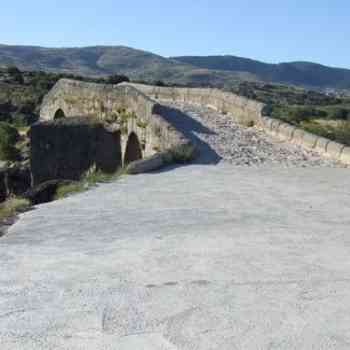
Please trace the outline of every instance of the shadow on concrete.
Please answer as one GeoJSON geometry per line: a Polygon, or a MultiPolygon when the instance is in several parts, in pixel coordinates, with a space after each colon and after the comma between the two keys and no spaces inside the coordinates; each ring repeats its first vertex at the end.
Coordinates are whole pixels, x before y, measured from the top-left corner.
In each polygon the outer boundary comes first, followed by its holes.
{"type": "Polygon", "coordinates": [[[211,146],[199,138],[196,133],[214,135],[215,133],[199,122],[191,117],[180,110],[172,107],[162,105],[158,105],[156,108],[160,113],[164,119],[165,119],[178,130],[182,132],[186,137],[192,141],[199,151],[199,156],[190,164],[211,165],[216,164],[222,159],[215,151],[211,146]]]}

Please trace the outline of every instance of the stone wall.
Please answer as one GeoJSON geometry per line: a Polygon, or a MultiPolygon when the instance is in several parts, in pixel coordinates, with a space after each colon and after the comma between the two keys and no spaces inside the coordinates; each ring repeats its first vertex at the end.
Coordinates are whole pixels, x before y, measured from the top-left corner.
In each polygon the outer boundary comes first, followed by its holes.
{"type": "Polygon", "coordinates": [[[31,139],[31,168],[34,186],[47,181],[58,179],[75,180],[79,180],[84,173],[94,166],[99,170],[108,173],[114,173],[122,164],[122,159],[120,132],[119,130],[110,130],[101,123],[87,118],[74,118],[60,119],[52,121],[41,122],[32,126],[30,135],[31,139]]]}
{"type": "Polygon", "coordinates": [[[310,133],[302,129],[284,122],[280,120],[269,117],[262,117],[261,121],[261,125],[266,132],[282,140],[299,145],[317,152],[329,158],[337,160],[345,164],[350,165],[350,147],[344,145],[323,137],[310,133]]]}
{"type": "Polygon", "coordinates": [[[131,86],[143,92],[147,95],[155,99],[168,100],[203,105],[225,113],[230,113],[236,121],[244,125],[249,125],[252,123],[260,123],[264,104],[250,99],[216,89],[204,88],[188,88],[160,87],[138,84],[124,83],[123,86],[131,86]]]}

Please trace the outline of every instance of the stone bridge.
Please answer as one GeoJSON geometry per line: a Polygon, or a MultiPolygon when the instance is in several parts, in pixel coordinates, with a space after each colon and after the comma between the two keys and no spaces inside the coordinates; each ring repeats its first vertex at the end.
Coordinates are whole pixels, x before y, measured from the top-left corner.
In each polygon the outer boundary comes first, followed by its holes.
{"type": "Polygon", "coordinates": [[[62,79],[54,87],[43,101],[40,117],[41,122],[33,126],[31,132],[31,143],[32,147],[31,164],[34,184],[53,179],[77,179],[92,166],[106,172],[113,172],[122,166],[126,167],[129,173],[138,173],[156,169],[171,162],[193,159],[199,152],[208,153],[210,147],[200,147],[197,137],[191,137],[188,129],[192,126],[185,121],[192,119],[179,110],[164,105],[162,101],[168,101],[195,104],[208,107],[230,117],[240,124],[247,126],[255,125],[276,137],[312,150],[343,163],[350,163],[350,148],[324,138],[311,134],[296,127],[264,115],[265,104],[215,89],[176,88],[158,87],[126,83],[118,85],[105,85],[62,79]]]}
{"type": "Polygon", "coordinates": [[[32,168],[34,183],[57,178],[77,179],[93,165],[104,171],[111,172],[122,166],[127,166],[130,174],[161,167],[165,163],[192,157],[194,152],[194,147],[188,139],[168,122],[164,116],[175,111],[157,103],[134,87],[125,85],[107,85],[90,83],[61,79],[44,99],[40,115],[40,122],[33,126],[31,132],[32,156],[32,168]]]}

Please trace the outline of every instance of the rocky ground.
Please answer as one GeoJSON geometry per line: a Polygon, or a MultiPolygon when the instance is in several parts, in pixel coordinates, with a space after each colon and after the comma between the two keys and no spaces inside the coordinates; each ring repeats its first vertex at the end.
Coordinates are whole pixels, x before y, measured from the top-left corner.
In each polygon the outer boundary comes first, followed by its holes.
{"type": "Polygon", "coordinates": [[[209,148],[212,154],[213,161],[220,162],[224,162],[240,166],[264,166],[301,167],[343,167],[345,166],[333,160],[325,158],[316,152],[308,150],[300,146],[281,141],[272,137],[256,127],[244,128],[233,121],[231,117],[209,109],[202,106],[179,103],[166,103],[167,105],[181,110],[193,119],[193,126],[191,135],[189,135],[188,130],[191,123],[187,122],[184,123],[176,122],[176,126],[181,129],[198,144],[202,151],[208,155],[209,148]]]}

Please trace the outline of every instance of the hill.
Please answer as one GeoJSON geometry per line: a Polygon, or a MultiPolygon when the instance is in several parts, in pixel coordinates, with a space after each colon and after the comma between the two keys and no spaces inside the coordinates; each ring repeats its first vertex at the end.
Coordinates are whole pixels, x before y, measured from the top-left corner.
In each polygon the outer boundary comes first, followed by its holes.
{"type": "Polygon", "coordinates": [[[314,63],[306,62],[295,62],[275,64],[269,64],[250,59],[233,56],[183,56],[181,57],[173,57],[176,61],[188,64],[204,69],[228,72],[245,72],[251,74],[255,79],[260,81],[298,85],[306,87],[350,89],[350,69],[334,68],[314,63]]]}
{"type": "Polygon", "coordinates": [[[231,86],[243,81],[256,81],[280,83],[298,85],[310,88],[325,88],[350,89],[350,70],[330,67],[308,62],[296,62],[276,64],[269,64],[250,59],[233,56],[209,56],[205,57],[187,56],[167,58],[148,52],[123,46],[101,46],[78,48],[47,48],[32,46],[18,46],[0,45],[0,66],[14,65],[25,71],[41,71],[97,77],[118,74],[128,75],[131,79],[151,81],[162,80],[168,83],[196,86],[200,85],[225,86],[231,86]]]}

